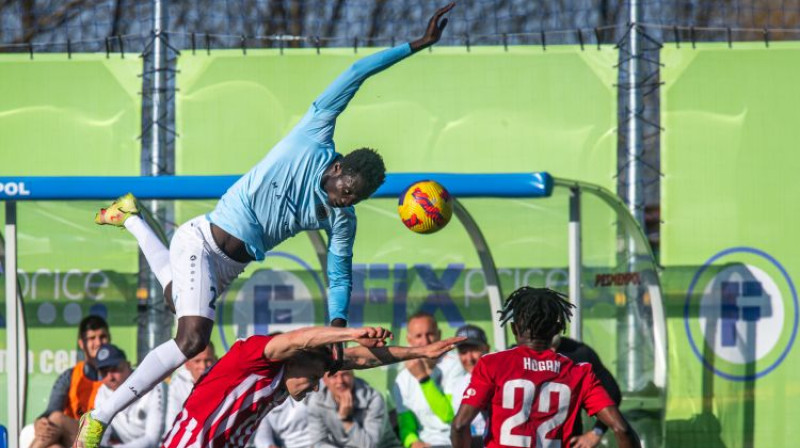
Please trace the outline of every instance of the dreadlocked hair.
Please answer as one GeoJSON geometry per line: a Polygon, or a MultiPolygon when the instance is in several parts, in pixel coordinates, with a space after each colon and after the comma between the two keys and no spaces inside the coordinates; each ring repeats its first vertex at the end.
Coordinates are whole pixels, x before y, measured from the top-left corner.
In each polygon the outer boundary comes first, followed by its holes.
{"type": "Polygon", "coordinates": [[[370,196],[384,183],[386,170],[382,157],[375,150],[368,148],[360,148],[344,156],[341,161],[342,173],[351,176],[360,176],[364,183],[364,190],[362,193],[366,196],[370,196]]]}
{"type": "Polygon", "coordinates": [[[566,295],[547,288],[536,288],[524,286],[515,291],[508,297],[502,309],[498,312],[500,324],[504,325],[512,319],[517,325],[517,329],[523,333],[527,330],[529,339],[551,340],[553,336],[562,333],[566,328],[567,322],[571,321],[573,304],[568,301],[566,295]]]}

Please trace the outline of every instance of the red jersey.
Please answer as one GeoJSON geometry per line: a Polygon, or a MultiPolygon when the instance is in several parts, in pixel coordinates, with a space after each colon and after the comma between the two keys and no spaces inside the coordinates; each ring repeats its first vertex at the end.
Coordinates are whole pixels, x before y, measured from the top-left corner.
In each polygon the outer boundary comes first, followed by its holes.
{"type": "Polygon", "coordinates": [[[528,447],[545,448],[566,447],[581,407],[585,408],[589,414],[593,415],[606,407],[615,405],[593,373],[589,363],[575,364],[569,359],[550,350],[538,352],[526,346],[519,346],[513,349],[485,355],[479,361],[473,371],[470,383],[461,402],[488,412],[488,424],[490,429],[485,436],[485,447],[490,448],[513,447],[528,447]]]}
{"type": "Polygon", "coordinates": [[[268,336],[253,336],[243,340],[237,341],[225,355],[198,381],[184,404],[183,410],[177,415],[172,427],[162,441],[162,448],[217,447],[246,447],[261,419],[272,409],[285,400],[288,395],[285,389],[281,387],[284,371],[284,361],[264,359],[264,348],[272,338],[268,336]]]}

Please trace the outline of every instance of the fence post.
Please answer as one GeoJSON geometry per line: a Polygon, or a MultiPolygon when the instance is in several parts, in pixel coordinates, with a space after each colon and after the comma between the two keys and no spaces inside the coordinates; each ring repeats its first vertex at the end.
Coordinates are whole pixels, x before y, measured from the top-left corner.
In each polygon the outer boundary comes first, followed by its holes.
{"type": "MultiPolygon", "coordinates": [[[[153,0],[153,21],[152,44],[149,51],[144,52],[145,77],[143,75],[143,124],[141,170],[142,175],[151,176],[174,174],[174,137],[174,117],[171,106],[174,99],[174,82],[169,82],[174,78],[168,75],[174,72],[170,66],[168,35],[165,31],[168,23],[167,9],[167,0],[153,0]]],[[[137,357],[140,362],[148,352],[171,337],[172,316],[167,312],[163,299],[163,290],[150,269],[143,255],[139,255],[139,287],[137,293],[139,314],[138,327],[137,357]]],[[[173,221],[173,207],[171,202],[153,200],[148,203],[146,212],[152,215],[156,224],[162,224],[173,221]]]]}

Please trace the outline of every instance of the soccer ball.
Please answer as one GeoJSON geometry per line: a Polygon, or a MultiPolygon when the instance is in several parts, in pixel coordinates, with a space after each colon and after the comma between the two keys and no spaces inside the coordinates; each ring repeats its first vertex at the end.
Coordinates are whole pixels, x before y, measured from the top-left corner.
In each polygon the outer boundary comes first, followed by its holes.
{"type": "Polygon", "coordinates": [[[430,180],[422,180],[411,185],[399,196],[398,212],[402,221],[406,227],[417,233],[428,234],[433,233],[443,228],[450,221],[452,214],[452,198],[447,190],[437,182],[430,180]]]}

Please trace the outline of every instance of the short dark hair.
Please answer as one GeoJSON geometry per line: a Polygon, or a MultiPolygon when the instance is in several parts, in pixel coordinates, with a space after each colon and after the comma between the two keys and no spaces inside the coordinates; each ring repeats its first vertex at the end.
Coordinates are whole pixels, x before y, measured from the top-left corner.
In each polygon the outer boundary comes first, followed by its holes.
{"type": "Polygon", "coordinates": [[[324,370],[327,372],[332,370],[336,364],[333,358],[331,347],[327,346],[316,347],[299,350],[292,358],[292,362],[302,365],[306,365],[310,362],[321,362],[324,366],[324,370]]]}
{"type": "Polygon", "coordinates": [[[566,295],[547,288],[536,288],[524,286],[511,293],[500,312],[500,324],[504,325],[512,318],[519,332],[523,333],[527,330],[529,339],[535,339],[551,341],[554,336],[563,332],[566,328],[567,322],[571,321],[573,304],[568,301],[566,295]]]}
{"type": "Polygon", "coordinates": [[[375,150],[368,148],[361,148],[355,150],[344,156],[341,160],[341,165],[342,173],[353,177],[360,176],[364,183],[364,189],[361,193],[366,197],[370,196],[384,183],[386,175],[386,170],[384,162],[380,154],[375,150]]]}
{"type": "Polygon", "coordinates": [[[419,310],[414,313],[408,317],[407,322],[407,324],[411,322],[412,320],[422,318],[427,318],[434,322],[437,326],[438,328],[438,323],[434,315],[431,313],[427,311],[421,310],[419,310]]]}
{"type": "Polygon", "coordinates": [[[88,331],[93,331],[102,329],[109,330],[108,325],[104,318],[97,315],[89,315],[81,320],[79,324],[79,338],[84,339],[88,331]]]}

